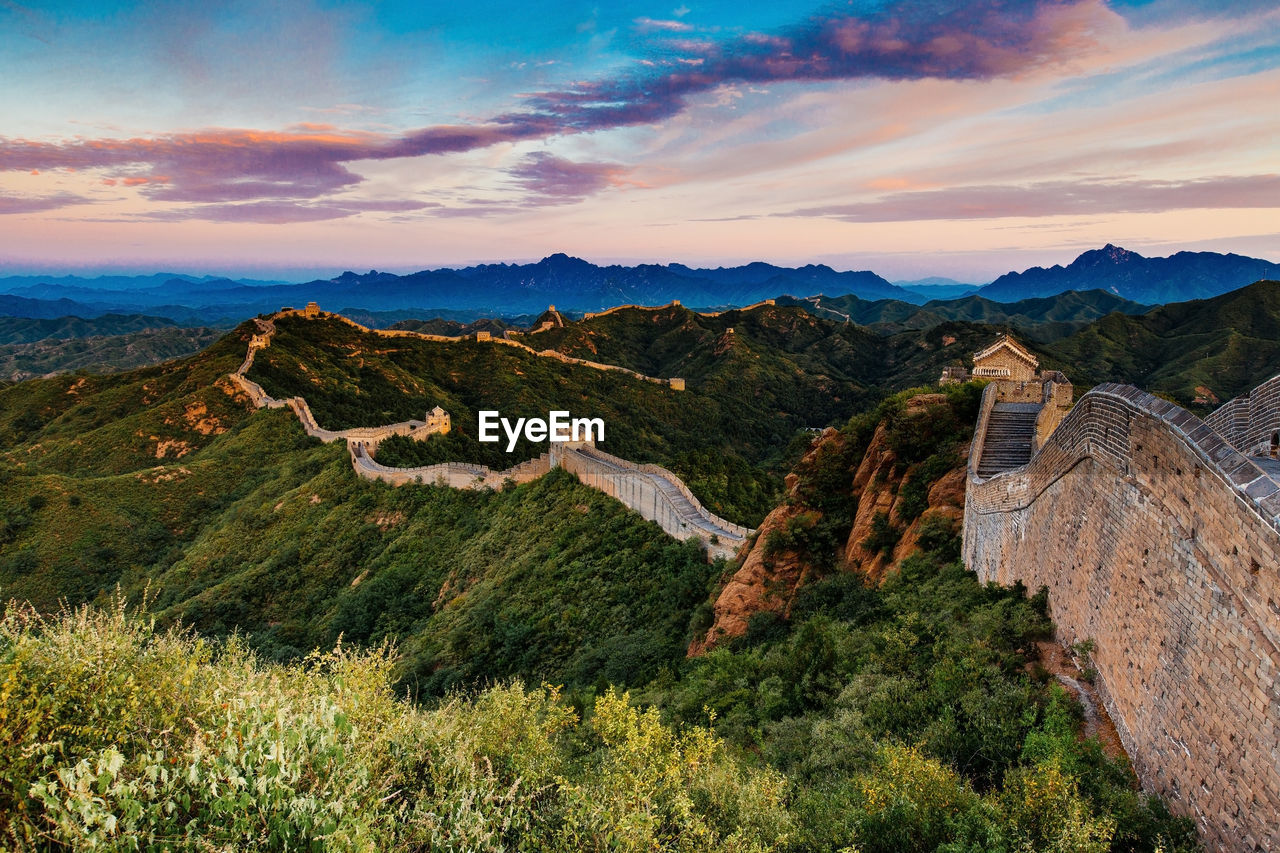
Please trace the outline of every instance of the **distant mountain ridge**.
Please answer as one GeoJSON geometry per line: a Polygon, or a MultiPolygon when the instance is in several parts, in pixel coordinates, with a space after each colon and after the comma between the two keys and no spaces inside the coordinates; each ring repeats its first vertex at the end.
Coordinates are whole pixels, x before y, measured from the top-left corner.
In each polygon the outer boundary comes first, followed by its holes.
{"type": "MultiPolygon", "coordinates": [[[[790,291],[852,293],[868,299],[892,298],[921,303],[924,299],[868,271],[838,271],[822,264],[790,269],[760,262],[730,268],[696,269],[681,264],[597,265],[558,252],[531,264],[483,264],[457,269],[426,270],[405,275],[370,270],[364,274],[348,271],[329,279],[296,284],[246,283],[226,279],[152,276],[140,277],[138,289],[121,290],[113,277],[109,287],[95,288],[80,280],[31,281],[31,276],[0,280],[0,290],[28,303],[11,303],[14,315],[47,317],[77,313],[134,312],[164,313],[184,321],[194,316],[211,319],[273,311],[284,305],[300,305],[313,300],[336,309],[356,309],[375,312],[442,309],[465,310],[501,317],[540,312],[550,304],[572,312],[598,311],[621,304],[664,304],[675,300],[699,310],[749,304],[790,291]],[[60,308],[36,303],[58,300],[60,308]]],[[[10,311],[0,300],[0,313],[10,311]]]]}
{"type": "Polygon", "coordinates": [[[839,271],[821,263],[788,268],[758,261],[734,267],[698,268],[679,263],[601,266],[560,252],[527,264],[493,263],[421,271],[402,275],[374,270],[364,273],[350,272],[298,284],[164,273],[137,277],[18,276],[0,279],[0,314],[38,318],[142,313],[166,317],[187,325],[233,320],[311,301],[342,312],[424,317],[435,311],[464,323],[483,317],[504,318],[538,314],[551,304],[568,313],[595,312],[622,304],[659,305],[677,301],[698,311],[742,306],[788,294],[797,298],[850,296],[862,301],[889,300],[914,307],[976,296],[999,303],[1050,297],[1069,291],[1103,290],[1128,301],[1148,305],[1216,296],[1264,279],[1280,277],[1280,264],[1232,254],[1181,252],[1166,258],[1148,258],[1112,245],[1083,253],[1069,265],[1010,272],[981,288],[936,278],[894,284],[872,271],[839,271]]]}
{"type": "Polygon", "coordinates": [[[1101,249],[1084,252],[1067,266],[1034,267],[1022,272],[1007,273],[979,290],[978,296],[1002,302],[1055,295],[1066,291],[1105,290],[1127,299],[1144,304],[1160,304],[1210,298],[1244,287],[1260,280],[1280,278],[1280,264],[1239,255],[1208,252],[1180,252],[1167,257],[1149,258],[1109,243],[1101,249]]]}

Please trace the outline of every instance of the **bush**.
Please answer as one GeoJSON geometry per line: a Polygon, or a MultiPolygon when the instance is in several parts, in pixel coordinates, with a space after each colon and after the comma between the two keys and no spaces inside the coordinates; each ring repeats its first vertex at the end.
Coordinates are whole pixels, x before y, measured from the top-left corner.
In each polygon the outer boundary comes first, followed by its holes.
{"type": "Polygon", "coordinates": [[[550,686],[530,691],[517,682],[489,688],[470,700],[454,695],[431,710],[397,699],[390,689],[393,649],[353,652],[340,646],[290,666],[264,664],[235,639],[217,649],[185,630],[157,631],[152,621],[130,616],[120,601],[109,611],[84,608],[47,619],[12,604],[0,624],[0,835],[8,849],[300,850],[369,851],[434,849],[645,850],[767,850],[776,848],[791,828],[780,774],[742,766],[707,728],[673,729],[611,690],[599,699],[585,724],[550,686]]]}

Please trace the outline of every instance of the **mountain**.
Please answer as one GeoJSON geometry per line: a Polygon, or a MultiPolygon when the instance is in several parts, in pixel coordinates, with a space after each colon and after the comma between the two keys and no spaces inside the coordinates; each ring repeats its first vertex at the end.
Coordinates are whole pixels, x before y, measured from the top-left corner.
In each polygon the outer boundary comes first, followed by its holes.
{"type": "Polygon", "coordinates": [[[24,343],[0,344],[0,381],[16,381],[74,371],[90,371],[94,373],[107,373],[154,364],[188,355],[209,345],[222,336],[223,331],[204,327],[186,328],[170,325],[117,334],[91,335],[65,338],[51,337],[24,343]]]}
{"type": "Polygon", "coordinates": [[[71,316],[84,317],[95,317],[108,312],[88,305],[65,298],[51,299],[41,299],[5,294],[0,294],[0,316],[35,319],[53,319],[71,316]]]}
{"type": "Polygon", "coordinates": [[[105,281],[67,277],[45,281],[22,276],[1,280],[0,312],[30,316],[93,315],[109,312],[161,314],[185,322],[197,317],[209,322],[318,301],[330,309],[351,308],[366,312],[473,312],[499,318],[538,313],[551,304],[574,313],[602,310],[620,304],[656,305],[676,301],[699,309],[751,304],[784,293],[852,293],[867,298],[897,298],[911,303],[924,297],[896,287],[872,272],[840,272],[819,264],[790,269],[760,262],[732,268],[695,269],[682,265],[599,266],[558,252],[532,264],[484,264],[456,269],[425,270],[405,275],[370,270],[367,274],[348,271],[333,278],[297,284],[236,281],[221,278],[162,275],[136,278],[134,288],[115,278],[105,281]],[[72,300],[61,308],[26,302],[3,302],[23,298],[30,300],[72,300]]]}
{"type": "Polygon", "coordinates": [[[142,315],[123,315],[107,314],[94,318],[86,319],[81,317],[64,315],[56,318],[37,319],[0,315],[0,345],[20,344],[46,340],[60,340],[110,335],[118,335],[147,330],[151,330],[174,326],[175,322],[167,318],[142,315]]]}
{"type": "Polygon", "coordinates": [[[1070,336],[1047,345],[1043,351],[1053,367],[1064,370],[1079,389],[1106,381],[1124,382],[1172,397],[1182,406],[1205,413],[1217,401],[1224,401],[1247,391],[1280,372],[1280,281],[1262,281],[1211,299],[1161,305],[1142,315],[1110,314],[1070,336]]]}
{"type": "MultiPolygon", "coordinates": [[[[981,583],[959,563],[954,481],[973,422],[977,387],[891,397],[812,440],[803,435],[787,493],[741,567],[717,563],[564,472],[495,492],[372,483],[354,477],[345,447],[308,439],[289,410],[250,411],[224,378],[241,360],[254,326],[246,322],[201,354],[123,375],[43,379],[0,390],[0,586],[51,616],[14,604],[0,626],[7,689],[0,750],[0,830],[70,850],[83,847],[82,813],[121,837],[180,838],[202,848],[332,848],[353,837],[370,850],[434,849],[649,850],[1052,850],[1083,837],[1091,850],[1192,852],[1195,827],[1140,791],[1127,762],[1084,735],[1079,706],[1038,651],[1054,633],[1045,596],[981,583]],[[745,623],[709,654],[686,657],[687,644],[722,624],[725,579],[779,604],[739,614],[745,623]]],[[[370,409],[419,392],[518,396],[542,410],[565,399],[628,404],[632,445],[707,443],[703,470],[783,417],[814,400],[779,383],[844,382],[796,373],[802,355],[816,369],[823,350],[867,336],[882,359],[887,340],[789,307],[730,314],[688,362],[712,388],[679,392],[499,346],[373,338],[336,321],[281,321],[261,377],[370,409]],[[716,359],[746,377],[731,386],[716,359]]],[[[593,345],[654,360],[679,361],[660,349],[704,328],[673,309],[668,317],[628,310],[589,320],[575,346],[593,345]]],[[[928,353],[927,334],[897,345],[928,353]]]]}
{"type": "Polygon", "coordinates": [[[969,294],[979,289],[981,285],[964,283],[945,277],[934,276],[911,281],[896,281],[892,284],[930,300],[936,300],[958,298],[969,294]]]}
{"type": "Polygon", "coordinates": [[[1100,290],[1081,292],[1071,291],[1049,297],[1001,303],[975,294],[955,299],[930,301],[922,305],[914,305],[897,300],[864,301],[855,296],[794,298],[781,296],[777,301],[779,305],[797,305],[819,316],[868,326],[877,331],[889,333],[910,329],[927,329],[949,320],[962,320],[971,322],[1007,326],[1026,336],[1042,341],[1050,341],[1069,335],[1095,320],[1115,311],[1131,314],[1144,313],[1151,308],[1100,290]]]}
{"type": "Polygon", "coordinates": [[[1280,264],[1239,255],[1208,252],[1180,252],[1165,258],[1152,258],[1109,244],[1103,248],[1085,252],[1067,266],[1056,265],[1050,268],[1034,267],[1023,272],[1007,273],[979,290],[978,294],[986,298],[1006,302],[1035,297],[1047,297],[1070,290],[1102,289],[1136,302],[1147,304],[1161,304],[1214,297],[1260,280],[1280,278],[1280,264]]]}

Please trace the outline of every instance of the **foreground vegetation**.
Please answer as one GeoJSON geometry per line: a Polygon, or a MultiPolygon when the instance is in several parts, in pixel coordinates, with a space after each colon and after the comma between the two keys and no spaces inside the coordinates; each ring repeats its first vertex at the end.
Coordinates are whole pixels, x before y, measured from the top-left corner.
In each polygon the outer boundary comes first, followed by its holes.
{"type": "Polygon", "coordinates": [[[1036,662],[1036,642],[1052,635],[1044,593],[1028,599],[1023,589],[983,586],[954,559],[958,544],[953,536],[935,535],[879,587],[865,587],[858,576],[840,572],[802,590],[786,620],[769,613],[753,618],[748,635],[691,663],[679,679],[654,683],[642,698],[657,703],[671,721],[691,725],[712,712],[717,733],[762,765],[784,773],[791,785],[788,805],[796,826],[788,845],[795,850],[924,851],[1166,851],[1198,849],[1192,822],[1170,817],[1159,800],[1141,794],[1126,761],[1108,758],[1095,738],[1082,739],[1080,706],[1036,662]]]}
{"type": "Polygon", "coordinates": [[[786,841],[791,825],[781,776],[736,762],[721,740],[703,728],[673,729],[613,691],[597,699],[586,722],[550,688],[527,689],[518,683],[494,687],[470,699],[451,698],[428,710],[396,698],[388,685],[393,658],[388,648],[358,653],[339,647],[292,666],[266,666],[234,640],[216,647],[187,632],[157,631],[152,622],[128,617],[120,607],[103,612],[83,609],[48,620],[12,605],[0,626],[0,838],[8,849],[377,851],[434,849],[645,850],[766,850],[786,841]]]}
{"type": "Polygon", "coordinates": [[[290,665],[264,663],[235,638],[218,644],[127,612],[122,602],[45,617],[11,603],[0,626],[0,837],[15,850],[496,850],[1085,851],[1194,850],[1194,830],[1136,791],[1127,768],[1105,757],[1095,740],[1078,740],[1079,710],[1062,690],[1026,673],[1026,644],[1049,631],[1041,597],[1028,602],[1019,591],[984,588],[958,566],[939,563],[937,552],[911,560],[884,589],[866,588],[846,574],[812,587],[788,625],[759,623],[747,639],[652,683],[641,698],[662,708],[639,708],[612,688],[575,707],[554,687],[507,683],[421,705],[397,697],[392,686],[397,654],[389,645],[358,652],[343,644],[290,665]]]}

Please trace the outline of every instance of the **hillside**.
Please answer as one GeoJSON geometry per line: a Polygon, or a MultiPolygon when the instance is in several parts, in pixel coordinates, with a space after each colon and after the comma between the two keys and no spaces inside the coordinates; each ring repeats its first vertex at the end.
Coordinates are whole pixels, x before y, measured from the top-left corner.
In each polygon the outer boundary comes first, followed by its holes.
{"type": "Polygon", "coordinates": [[[1111,315],[1045,348],[1053,365],[1065,371],[1080,389],[1105,381],[1125,382],[1171,397],[1182,405],[1204,412],[1217,402],[1239,395],[1280,372],[1280,282],[1263,281],[1214,298],[1160,306],[1141,316],[1111,315]]]}
{"type": "Polygon", "coordinates": [[[256,648],[271,657],[291,658],[343,636],[363,644],[395,635],[407,641],[398,677],[424,697],[438,695],[452,685],[512,674],[573,684],[633,683],[682,658],[687,639],[684,629],[713,571],[697,547],[678,543],[603,495],[561,475],[498,494],[443,489],[392,489],[355,478],[343,448],[309,440],[289,411],[250,413],[226,386],[206,379],[223,361],[209,354],[131,375],[34,381],[0,391],[4,423],[0,479],[0,589],[47,611],[59,603],[104,600],[117,586],[136,600],[150,588],[152,608],[166,620],[180,619],[213,637],[248,630],[256,648]]]}
{"type": "MultiPolygon", "coordinates": [[[[749,615],[744,634],[688,661],[682,644],[706,629],[717,574],[730,572],[564,475],[489,494],[424,487],[390,489],[353,478],[342,450],[306,439],[288,411],[254,412],[173,463],[116,476],[46,473],[32,447],[10,448],[0,481],[6,513],[3,585],[12,594],[98,598],[106,608],[42,620],[13,604],[0,624],[0,662],[9,696],[0,729],[0,831],[24,836],[38,827],[73,846],[109,840],[181,837],[236,846],[254,835],[257,819],[272,821],[272,850],[305,843],[335,847],[340,833],[358,833],[379,849],[407,850],[448,841],[562,849],[643,849],[824,851],[851,847],[875,853],[915,849],[1193,851],[1194,829],[1139,792],[1123,758],[1110,757],[1081,720],[1080,706],[1037,659],[1050,629],[1044,597],[981,585],[955,561],[956,532],[933,497],[969,427],[975,388],[961,387],[923,401],[903,394],[819,439],[797,471],[791,498],[799,513],[767,547],[805,562],[809,571],[784,608],[749,615]],[[179,615],[200,634],[169,634],[125,613],[110,593],[115,582],[167,622],[179,615]],[[867,492],[886,495],[892,508],[867,541],[851,539],[867,492]],[[519,684],[442,697],[451,687],[487,684],[508,675],[566,686],[529,691],[519,684]],[[875,571],[840,558],[854,546],[893,557],[875,571]],[[254,821],[228,820],[246,806],[235,779],[253,787],[254,821]],[[902,528],[914,500],[921,514],[913,545],[902,528]],[[245,645],[293,662],[276,666],[245,652],[245,645]],[[97,571],[78,589],[68,583],[90,565],[97,571]],[[248,639],[210,643],[233,629],[248,639]]],[[[173,373],[204,370],[200,355],[173,373]]]]}
{"type": "Polygon", "coordinates": [[[477,442],[477,411],[491,408],[511,417],[543,416],[553,408],[605,419],[605,450],[633,461],[652,462],[672,469],[712,511],[738,523],[754,524],[770,509],[781,483],[780,457],[799,429],[843,421],[875,393],[855,370],[877,359],[867,345],[875,337],[854,329],[832,336],[836,328],[794,309],[779,315],[761,315],[762,335],[791,341],[787,349],[762,343],[747,333],[735,337],[698,324],[686,309],[663,312],[622,312],[522,338],[537,349],[550,349],[663,377],[684,376],[689,390],[678,391],[628,376],[537,357],[518,348],[471,341],[444,343],[366,335],[343,323],[282,319],[272,347],[262,353],[249,375],[276,397],[304,394],[320,422],[329,428],[396,422],[440,405],[452,414],[455,430],[438,442],[388,442],[383,461],[414,465],[451,459],[505,467],[542,451],[524,442],[510,455],[500,445],[477,442]]]}
{"type": "Polygon", "coordinates": [[[933,300],[918,306],[895,300],[864,300],[852,295],[833,297],[824,296],[799,299],[784,297],[778,300],[779,305],[797,305],[819,316],[868,326],[884,334],[910,329],[928,329],[951,319],[1009,327],[1034,340],[1049,342],[1071,334],[1095,320],[1117,311],[1127,314],[1142,314],[1150,308],[1100,290],[1082,292],[1070,291],[1051,296],[1001,303],[975,294],[946,300],[933,300]]]}
{"type": "MultiPolygon", "coordinates": [[[[15,381],[73,371],[110,372],[146,366],[188,355],[213,343],[224,334],[223,330],[207,328],[185,328],[169,325],[120,334],[83,335],[97,321],[85,321],[85,330],[57,321],[48,321],[59,325],[54,334],[35,341],[0,345],[0,378],[15,381]]],[[[0,322],[17,335],[37,333],[13,328],[14,324],[5,324],[2,318],[0,322]]]]}
{"type": "Polygon", "coordinates": [[[1067,266],[1034,267],[1022,272],[1007,273],[979,290],[978,296],[1005,302],[1037,297],[1045,297],[1071,290],[1101,289],[1138,303],[1159,304],[1215,297],[1264,279],[1280,279],[1280,264],[1243,256],[1210,252],[1180,252],[1165,258],[1152,258],[1109,244],[1103,248],[1085,252],[1067,266]]]}

